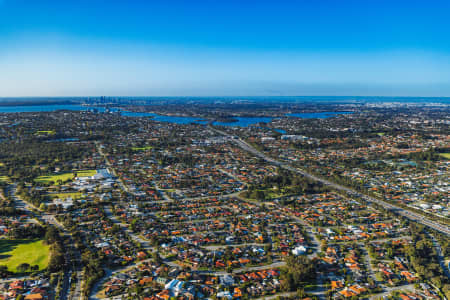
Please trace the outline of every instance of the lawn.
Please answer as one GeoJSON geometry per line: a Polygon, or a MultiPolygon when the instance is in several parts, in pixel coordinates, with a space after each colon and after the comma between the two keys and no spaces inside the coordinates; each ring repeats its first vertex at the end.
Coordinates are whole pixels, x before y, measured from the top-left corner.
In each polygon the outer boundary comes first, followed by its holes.
{"type": "Polygon", "coordinates": [[[64,200],[70,197],[70,198],[74,199],[73,200],[82,198],[82,196],[83,196],[81,192],[75,192],[73,193],[57,193],[49,194],[50,197],[54,198],[58,198],[64,200]]]}
{"type": "Polygon", "coordinates": [[[143,147],[132,147],[132,150],[135,151],[142,151],[149,150],[153,148],[152,146],[147,146],[143,147]]]}
{"type": "Polygon", "coordinates": [[[73,173],[76,173],[77,177],[89,177],[93,176],[98,173],[97,172],[96,170],[85,170],[81,171],[77,171],[73,173]]]}
{"type": "Polygon", "coordinates": [[[27,240],[23,239],[19,240],[0,239],[0,265],[6,265],[9,271],[17,272],[16,267],[23,263],[27,263],[31,266],[38,265],[40,270],[47,268],[49,262],[50,254],[50,247],[44,244],[42,240],[27,240]]]}
{"type": "Polygon", "coordinates": [[[440,155],[445,158],[448,159],[450,159],[450,153],[441,153],[440,155]]]}
{"type": "Polygon", "coordinates": [[[65,182],[74,178],[74,174],[72,173],[62,173],[64,174],[50,175],[44,176],[40,176],[35,179],[36,182],[47,184],[53,184],[51,183],[58,184],[59,180],[64,183],[65,182]]]}
{"type": "Polygon", "coordinates": [[[10,178],[7,176],[0,176],[0,182],[4,182],[8,183],[11,182],[10,178]]]}
{"type": "Polygon", "coordinates": [[[89,177],[94,175],[97,174],[97,170],[81,170],[83,171],[79,171],[67,173],[58,174],[54,175],[40,176],[35,179],[36,182],[38,182],[46,184],[53,184],[51,183],[58,184],[59,179],[62,183],[66,182],[66,181],[74,179],[76,173],[77,177],[89,177]]]}
{"type": "Polygon", "coordinates": [[[35,133],[39,135],[40,134],[42,134],[53,135],[57,133],[53,130],[40,130],[42,131],[38,131],[35,133]]]}

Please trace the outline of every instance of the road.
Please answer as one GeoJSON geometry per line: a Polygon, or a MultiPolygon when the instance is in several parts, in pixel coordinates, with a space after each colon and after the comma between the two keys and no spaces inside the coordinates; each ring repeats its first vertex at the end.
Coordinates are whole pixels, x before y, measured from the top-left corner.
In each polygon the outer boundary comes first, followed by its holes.
{"type": "Polygon", "coordinates": [[[118,182],[122,190],[135,196],[136,196],[136,193],[130,191],[128,187],[123,181],[120,177],[118,177],[116,172],[111,163],[104,152],[102,146],[99,142],[96,141],[95,143],[97,150],[99,153],[104,159],[106,165],[109,170],[114,176],[118,178],[118,182]]]}
{"type": "Polygon", "coordinates": [[[130,270],[144,263],[150,262],[153,260],[151,259],[147,259],[134,264],[122,267],[119,268],[114,270],[108,269],[105,270],[105,274],[101,279],[97,281],[92,289],[91,294],[88,299],[91,300],[98,300],[97,294],[99,293],[102,286],[104,282],[108,280],[112,275],[130,270]]]}
{"type": "Polygon", "coordinates": [[[76,277],[77,281],[75,288],[73,292],[69,297],[69,299],[77,300],[78,299],[83,299],[84,297],[83,293],[82,295],[82,290],[83,272],[79,270],[78,269],[76,277]]]}
{"type": "Polygon", "coordinates": [[[413,284],[407,284],[409,285],[405,285],[394,287],[387,287],[383,293],[376,294],[371,296],[369,299],[372,300],[383,299],[384,296],[388,296],[389,295],[394,291],[408,291],[413,292],[415,289],[413,284]]]}
{"type": "Polygon", "coordinates": [[[384,208],[407,218],[411,220],[422,224],[450,236],[450,228],[447,226],[428,219],[424,216],[414,212],[404,209],[382,200],[377,199],[373,197],[365,195],[350,188],[343,186],[322,178],[320,178],[303,170],[282,162],[276,160],[262,153],[241,139],[239,138],[233,138],[227,133],[210,126],[211,129],[217,133],[227,136],[241,148],[270,163],[279,167],[302,175],[312,180],[320,182],[325,185],[358,197],[370,203],[372,202],[384,207],[384,208]]]}
{"type": "MultiPolygon", "coordinates": [[[[245,272],[249,272],[263,270],[278,268],[279,268],[285,265],[285,261],[278,261],[271,264],[258,266],[250,267],[245,267],[232,270],[231,274],[232,273],[235,274],[245,272]]],[[[230,273],[225,271],[200,270],[196,271],[191,271],[200,274],[207,274],[213,276],[219,276],[230,275],[230,273]]],[[[164,263],[172,267],[176,267],[179,268],[181,267],[177,263],[165,260],[164,259],[164,263]]]]}
{"type": "Polygon", "coordinates": [[[357,244],[363,249],[363,252],[364,258],[363,258],[365,266],[366,266],[367,272],[370,278],[379,285],[380,284],[376,278],[375,271],[372,266],[372,259],[369,254],[367,249],[366,244],[362,243],[357,244]]]}
{"type": "Polygon", "coordinates": [[[285,265],[286,263],[283,261],[278,261],[280,262],[275,262],[271,264],[267,265],[258,266],[250,267],[245,267],[233,270],[232,273],[238,273],[255,271],[262,270],[270,269],[279,268],[285,265]]]}
{"type": "MultiPolygon", "coordinates": [[[[311,260],[317,257],[321,244],[321,243],[314,232],[315,228],[307,223],[303,220],[293,214],[289,214],[293,219],[306,228],[306,234],[313,239],[309,241],[312,247],[310,247],[314,251],[306,256],[311,260]]],[[[325,299],[325,293],[327,289],[323,284],[323,278],[321,274],[317,278],[317,288],[313,291],[309,291],[308,293],[316,296],[320,299],[325,299]]],[[[263,297],[257,299],[274,299],[280,296],[290,296],[296,293],[294,292],[288,292],[284,293],[279,293],[274,295],[263,297]]],[[[264,203],[238,197],[243,201],[260,206],[264,203]]],[[[275,263],[277,267],[285,266],[285,261],[275,263]]],[[[271,267],[275,267],[273,264],[269,266],[259,267],[253,267],[252,270],[255,270],[255,268],[259,268],[263,269],[271,267]]],[[[283,208],[275,203],[275,208],[280,210],[283,208]]],[[[242,271],[242,269],[238,270],[234,270],[233,273],[242,271]]]]}
{"type": "Polygon", "coordinates": [[[212,251],[225,248],[228,247],[241,247],[254,246],[258,246],[263,247],[267,245],[269,245],[269,243],[262,243],[264,244],[258,243],[244,243],[240,244],[233,244],[219,245],[215,245],[203,246],[201,247],[207,250],[212,251]]]}
{"type": "Polygon", "coordinates": [[[149,244],[149,242],[141,238],[128,228],[128,225],[123,223],[113,214],[110,206],[105,204],[104,208],[106,216],[114,223],[120,226],[135,242],[140,244],[142,248],[153,251],[155,248],[149,244]]]}
{"type": "MultiPolygon", "coordinates": [[[[126,224],[122,223],[112,212],[110,206],[106,205],[105,204],[104,208],[106,216],[115,224],[119,225],[133,240],[141,245],[141,247],[147,250],[153,251],[156,249],[150,245],[148,241],[144,240],[135,234],[128,228],[126,224]]],[[[90,293],[89,300],[94,300],[98,299],[96,296],[102,286],[103,283],[114,274],[130,269],[145,262],[151,261],[153,259],[147,259],[134,264],[117,269],[113,271],[105,267],[105,275],[95,283],[90,293]]]]}
{"type": "Polygon", "coordinates": [[[439,262],[440,265],[443,270],[443,272],[449,279],[450,277],[450,270],[448,266],[446,265],[445,260],[443,253],[442,248],[440,244],[436,238],[432,235],[430,233],[429,237],[430,236],[433,242],[433,244],[436,250],[439,262]]]}
{"type": "Polygon", "coordinates": [[[296,295],[298,293],[296,292],[284,292],[282,293],[278,293],[273,295],[260,297],[255,299],[256,300],[269,300],[278,299],[280,297],[291,297],[296,295]]]}

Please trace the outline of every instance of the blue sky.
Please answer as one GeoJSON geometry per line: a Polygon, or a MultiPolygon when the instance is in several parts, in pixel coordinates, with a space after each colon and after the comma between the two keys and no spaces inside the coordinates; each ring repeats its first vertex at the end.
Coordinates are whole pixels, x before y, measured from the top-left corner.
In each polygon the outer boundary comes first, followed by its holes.
{"type": "Polygon", "coordinates": [[[193,1],[73,0],[56,1],[24,0],[0,0],[0,96],[73,96],[96,95],[200,96],[245,95],[331,95],[450,96],[450,37],[449,1],[342,0],[268,1],[261,0],[193,1]]]}

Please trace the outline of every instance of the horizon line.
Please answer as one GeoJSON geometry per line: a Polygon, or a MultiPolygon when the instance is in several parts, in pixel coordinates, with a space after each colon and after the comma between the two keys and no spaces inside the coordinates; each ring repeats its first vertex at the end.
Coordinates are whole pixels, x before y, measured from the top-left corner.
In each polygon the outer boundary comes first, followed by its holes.
{"type": "Polygon", "coordinates": [[[386,95],[228,95],[224,96],[216,95],[201,96],[197,95],[170,96],[162,95],[151,95],[153,96],[145,95],[134,96],[120,95],[85,95],[81,96],[0,96],[0,100],[9,99],[36,99],[40,98],[47,99],[58,98],[62,99],[67,98],[98,98],[102,97],[109,98],[173,98],[243,98],[247,97],[252,98],[260,97],[271,98],[303,97],[310,97],[314,98],[323,97],[335,97],[333,98],[341,97],[356,97],[360,98],[364,97],[371,98],[450,98],[450,96],[427,96],[415,95],[411,96],[399,95],[390,96],[386,95]]]}

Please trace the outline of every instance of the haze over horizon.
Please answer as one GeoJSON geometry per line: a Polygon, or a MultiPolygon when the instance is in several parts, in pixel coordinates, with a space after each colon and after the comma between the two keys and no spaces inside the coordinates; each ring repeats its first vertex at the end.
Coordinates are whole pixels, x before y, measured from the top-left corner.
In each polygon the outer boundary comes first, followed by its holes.
{"type": "Polygon", "coordinates": [[[0,0],[0,97],[43,96],[90,96],[109,95],[132,96],[275,96],[298,95],[345,96],[349,95],[370,96],[450,96],[450,41],[447,37],[450,20],[447,16],[450,3],[445,1],[271,1],[195,1],[103,1],[99,0],[55,1],[0,0]]]}

